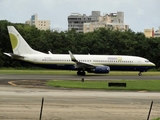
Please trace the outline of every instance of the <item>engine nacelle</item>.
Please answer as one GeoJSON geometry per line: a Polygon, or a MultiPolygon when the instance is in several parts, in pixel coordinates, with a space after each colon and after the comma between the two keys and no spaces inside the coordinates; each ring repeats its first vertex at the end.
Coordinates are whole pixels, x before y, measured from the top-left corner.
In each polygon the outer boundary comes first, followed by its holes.
{"type": "Polygon", "coordinates": [[[110,67],[108,66],[98,66],[93,69],[87,71],[89,72],[96,73],[109,73],[110,71],[110,67]]]}

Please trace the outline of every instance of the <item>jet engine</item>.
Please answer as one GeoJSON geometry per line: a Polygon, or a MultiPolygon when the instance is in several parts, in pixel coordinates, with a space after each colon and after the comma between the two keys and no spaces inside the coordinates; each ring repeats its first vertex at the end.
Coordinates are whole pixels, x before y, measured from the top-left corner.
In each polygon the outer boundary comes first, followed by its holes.
{"type": "Polygon", "coordinates": [[[96,73],[109,73],[110,71],[110,67],[108,66],[97,66],[93,69],[87,71],[89,72],[96,73]]]}

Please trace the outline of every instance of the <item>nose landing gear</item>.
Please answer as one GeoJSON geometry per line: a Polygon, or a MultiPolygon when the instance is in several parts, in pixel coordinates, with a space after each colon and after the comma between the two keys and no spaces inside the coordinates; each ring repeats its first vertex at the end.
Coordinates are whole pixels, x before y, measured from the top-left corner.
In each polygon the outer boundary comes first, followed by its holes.
{"type": "Polygon", "coordinates": [[[138,75],[141,76],[142,76],[142,72],[139,72],[138,75]]]}

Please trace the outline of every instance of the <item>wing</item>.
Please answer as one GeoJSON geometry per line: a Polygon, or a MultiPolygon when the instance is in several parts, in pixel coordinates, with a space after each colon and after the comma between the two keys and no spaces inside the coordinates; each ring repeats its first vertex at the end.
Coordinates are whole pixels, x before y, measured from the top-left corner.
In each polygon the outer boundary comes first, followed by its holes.
{"type": "MultiPolygon", "coordinates": [[[[78,68],[95,68],[96,66],[96,65],[85,62],[79,62],[74,56],[71,52],[70,50],[69,52],[70,56],[72,61],[76,63],[75,67],[78,68]]],[[[97,65],[100,66],[104,66],[102,65],[97,65]]]]}

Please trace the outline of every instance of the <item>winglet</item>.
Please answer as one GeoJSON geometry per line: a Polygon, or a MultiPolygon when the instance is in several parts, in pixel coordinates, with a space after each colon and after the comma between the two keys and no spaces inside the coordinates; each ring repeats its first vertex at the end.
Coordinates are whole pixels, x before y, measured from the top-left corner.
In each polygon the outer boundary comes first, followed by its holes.
{"type": "Polygon", "coordinates": [[[70,55],[71,59],[73,62],[77,62],[76,58],[74,56],[71,51],[68,51],[70,55]]]}
{"type": "Polygon", "coordinates": [[[48,54],[52,54],[49,50],[48,53],[48,54]]]}

